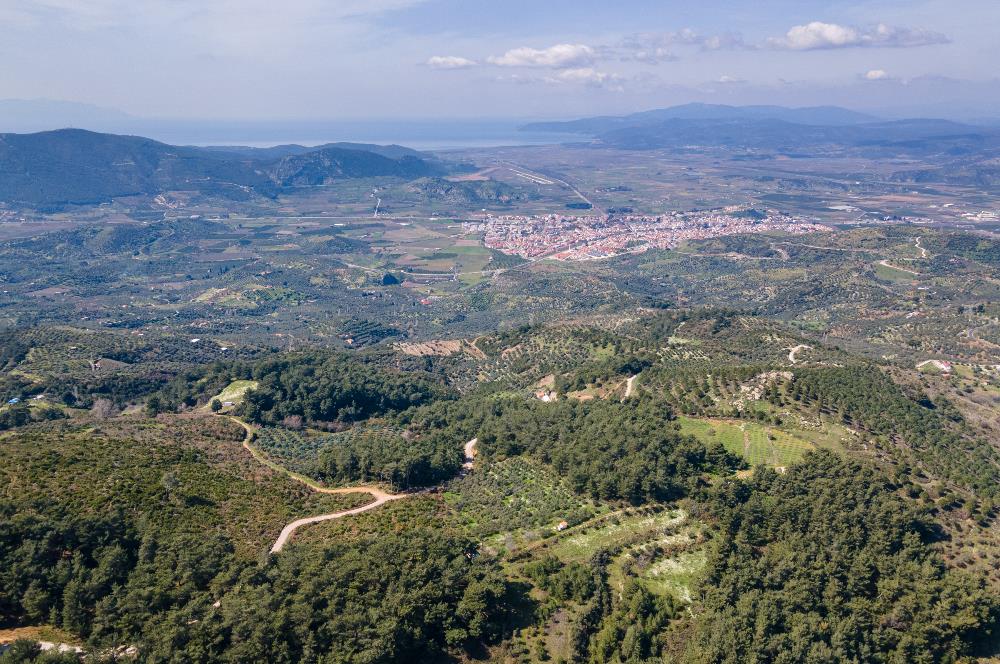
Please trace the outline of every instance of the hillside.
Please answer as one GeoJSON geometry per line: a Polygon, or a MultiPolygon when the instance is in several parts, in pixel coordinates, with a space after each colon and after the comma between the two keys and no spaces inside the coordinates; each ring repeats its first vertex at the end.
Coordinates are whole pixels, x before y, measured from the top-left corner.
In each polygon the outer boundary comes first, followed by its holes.
{"type": "Polygon", "coordinates": [[[135,195],[153,195],[165,190],[193,190],[236,198],[246,197],[246,186],[263,195],[274,196],[275,188],[266,175],[245,162],[214,158],[194,148],[178,148],[140,137],[102,134],[81,130],[68,129],[34,134],[0,134],[0,200],[9,204],[35,206],[98,203],[117,197],[135,195]]]}
{"type": "Polygon", "coordinates": [[[318,150],[296,155],[289,155],[266,165],[269,175],[280,186],[311,186],[327,184],[336,179],[382,176],[392,176],[410,179],[445,173],[445,169],[416,157],[408,155],[395,159],[367,151],[337,148],[323,148],[318,150]]]}
{"type": "Polygon", "coordinates": [[[72,129],[31,134],[0,134],[0,201],[9,205],[42,208],[101,203],[125,196],[151,196],[168,191],[188,191],[235,200],[263,197],[273,198],[285,186],[325,184],[337,179],[389,176],[409,179],[447,173],[449,166],[426,161],[415,152],[396,146],[379,148],[385,155],[370,151],[380,146],[328,147],[275,157],[271,152],[246,152],[173,146],[141,137],[112,135],[72,129]]]}
{"type": "Polygon", "coordinates": [[[420,193],[434,200],[439,200],[462,204],[477,204],[498,203],[506,206],[530,198],[530,194],[504,183],[486,180],[482,181],[454,182],[438,178],[428,178],[415,181],[408,186],[413,190],[420,193]]]}

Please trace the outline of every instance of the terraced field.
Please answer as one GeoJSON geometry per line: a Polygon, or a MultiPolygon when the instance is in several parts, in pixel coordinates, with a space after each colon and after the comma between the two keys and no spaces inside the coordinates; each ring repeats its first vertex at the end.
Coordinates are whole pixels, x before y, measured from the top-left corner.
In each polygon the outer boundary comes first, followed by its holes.
{"type": "Polygon", "coordinates": [[[655,507],[640,509],[627,509],[568,530],[557,538],[542,547],[545,552],[555,556],[564,562],[585,562],[599,550],[630,544],[635,540],[644,541],[661,533],[665,534],[671,531],[688,517],[681,509],[662,509],[655,507]]]}
{"type": "Polygon", "coordinates": [[[691,602],[693,589],[707,562],[705,524],[686,518],[669,527],[652,533],[648,540],[626,549],[618,555],[609,567],[608,583],[611,589],[618,592],[623,590],[629,578],[635,578],[651,592],[660,595],[670,595],[684,602],[691,602]]]}

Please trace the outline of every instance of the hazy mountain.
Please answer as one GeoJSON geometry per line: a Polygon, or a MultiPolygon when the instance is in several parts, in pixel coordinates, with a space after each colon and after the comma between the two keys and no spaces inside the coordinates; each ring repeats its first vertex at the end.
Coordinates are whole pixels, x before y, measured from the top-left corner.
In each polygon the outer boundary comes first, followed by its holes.
{"type": "Polygon", "coordinates": [[[777,120],[796,124],[837,126],[876,122],[878,118],[862,113],[834,106],[825,106],[798,108],[789,108],[777,106],[735,106],[692,103],[679,106],[636,113],[624,116],[602,116],[563,122],[541,122],[528,124],[521,128],[525,131],[558,132],[595,135],[622,128],[653,125],[669,120],[724,120],[728,121],[747,120],[777,120]]]}
{"type": "Polygon", "coordinates": [[[32,134],[0,134],[0,200],[13,204],[33,206],[51,206],[65,204],[99,203],[117,197],[141,194],[153,195],[165,190],[194,190],[244,198],[249,194],[243,187],[249,187],[262,195],[273,195],[277,189],[266,174],[241,161],[216,158],[194,148],[180,148],[139,137],[102,134],[81,130],[68,129],[32,134]]]}
{"type": "Polygon", "coordinates": [[[153,195],[166,191],[193,191],[234,199],[246,199],[255,195],[273,197],[284,186],[324,184],[342,178],[389,176],[411,179],[447,173],[449,166],[440,162],[429,162],[411,155],[406,148],[392,146],[390,153],[407,152],[399,160],[369,151],[328,147],[275,158],[265,150],[260,157],[225,151],[173,146],[140,137],[97,133],[83,130],[66,129],[32,134],[0,134],[0,201],[10,204],[37,207],[56,207],[68,204],[98,203],[128,195],[153,195]]]}
{"type": "Polygon", "coordinates": [[[810,153],[824,149],[856,149],[872,155],[919,154],[945,153],[954,155],[975,152],[979,153],[1000,147],[1000,131],[994,128],[973,126],[941,120],[908,120],[837,126],[806,125],[771,119],[711,120],[672,119],[656,123],[619,128],[600,134],[600,142],[612,147],[635,149],[708,147],[738,148],[810,153]]]}

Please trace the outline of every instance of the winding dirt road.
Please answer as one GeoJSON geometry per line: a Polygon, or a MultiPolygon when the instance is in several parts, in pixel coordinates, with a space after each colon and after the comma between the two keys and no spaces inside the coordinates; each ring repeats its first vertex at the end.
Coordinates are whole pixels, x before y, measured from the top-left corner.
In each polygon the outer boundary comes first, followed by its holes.
{"type": "Polygon", "coordinates": [[[388,502],[409,497],[418,493],[411,493],[389,494],[378,489],[378,494],[369,488],[355,487],[347,487],[343,490],[328,490],[323,493],[347,493],[366,492],[376,496],[376,500],[360,507],[333,513],[298,519],[286,525],[275,542],[270,549],[270,553],[279,553],[293,533],[300,527],[325,521],[332,520],[372,510],[388,502]]]}
{"type": "MultiPolygon", "coordinates": [[[[365,512],[377,508],[386,503],[426,493],[429,489],[394,494],[386,492],[383,488],[377,485],[363,485],[335,488],[323,487],[307,477],[283,467],[270,459],[250,444],[255,434],[254,427],[236,417],[228,416],[230,420],[240,425],[246,432],[242,445],[258,462],[303,484],[318,493],[332,494],[366,493],[372,496],[375,500],[362,506],[338,512],[297,519],[285,525],[270,550],[272,554],[280,552],[296,530],[304,526],[325,521],[337,519],[365,512]]],[[[477,437],[464,444],[464,455],[463,472],[472,471],[476,454],[477,437]]]]}

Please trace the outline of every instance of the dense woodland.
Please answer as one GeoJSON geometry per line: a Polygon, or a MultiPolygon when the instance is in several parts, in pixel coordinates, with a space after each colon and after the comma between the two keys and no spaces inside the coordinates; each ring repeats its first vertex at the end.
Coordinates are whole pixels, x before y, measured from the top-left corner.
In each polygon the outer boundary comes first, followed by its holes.
{"type": "Polygon", "coordinates": [[[929,544],[939,535],[930,519],[900,498],[900,488],[866,465],[844,461],[826,452],[814,454],[783,476],[760,469],[749,483],[736,482],[724,484],[713,502],[719,519],[718,546],[710,561],[703,592],[703,612],[695,619],[696,633],[688,657],[694,662],[950,662],[969,651],[983,626],[994,623],[1000,606],[980,582],[959,573],[947,572],[929,544]]]}
{"type": "MultiPolygon", "coordinates": [[[[793,401],[834,411],[842,421],[877,435],[905,442],[906,453],[897,453],[912,464],[925,467],[932,473],[945,477],[985,498],[996,498],[1000,489],[1000,452],[992,445],[962,430],[960,414],[946,403],[937,404],[921,394],[908,395],[878,368],[864,365],[846,367],[798,370],[787,392],[793,401]]],[[[768,394],[772,400],[781,403],[781,397],[775,389],[768,394]]]]}
{"type": "Polygon", "coordinates": [[[704,475],[711,473],[727,474],[743,466],[743,462],[718,446],[708,447],[673,430],[668,424],[673,417],[672,411],[659,401],[647,400],[625,404],[605,401],[583,402],[564,401],[553,404],[510,400],[494,402],[479,431],[479,443],[484,454],[500,458],[528,453],[551,465],[577,491],[603,500],[622,500],[637,504],[655,500],[669,500],[681,497],[699,485],[704,475]]]}
{"type": "Polygon", "coordinates": [[[49,624],[79,637],[96,653],[124,644],[138,647],[140,662],[280,661],[421,661],[495,640],[503,632],[509,606],[518,605],[493,559],[476,555],[476,543],[456,533],[434,528],[413,528],[404,533],[374,533],[357,542],[331,541],[320,547],[292,547],[278,556],[264,557],[262,548],[288,518],[321,510],[343,509],[264,469],[238,452],[239,426],[232,430],[222,418],[148,422],[139,428],[109,423],[97,434],[60,421],[40,430],[19,430],[0,440],[12,465],[2,471],[5,487],[23,479],[31,488],[4,494],[0,509],[0,625],[49,624]]]}
{"type": "Polygon", "coordinates": [[[315,476],[332,486],[354,482],[382,482],[401,489],[431,486],[442,483],[456,474],[463,460],[461,448],[454,439],[441,432],[426,433],[417,437],[376,429],[357,428],[331,437],[331,442],[323,447],[315,464],[315,476]]]}
{"type": "Polygon", "coordinates": [[[87,519],[14,516],[17,506],[6,503],[0,541],[0,555],[5,563],[0,579],[0,618],[5,624],[49,622],[95,644],[135,644],[146,662],[288,662],[325,661],[404,662],[424,659],[480,641],[494,640],[502,633],[509,590],[495,563],[474,557],[475,543],[428,530],[312,549],[296,549],[260,564],[239,559],[225,538],[199,536],[164,539],[118,515],[87,519]]]}
{"type": "Polygon", "coordinates": [[[258,387],[250,392],[239,413],[251,421],[263,423],[279,423],[290,417],[299,417],[311,425],[355,421],[416,406],[447,394],[446,388],[437,380],[420,372],[402,372],[380,369],[338,356],[304,355],[289,359],[265,361],[253,366],[247,378],[258,381],[258,387]]]}

